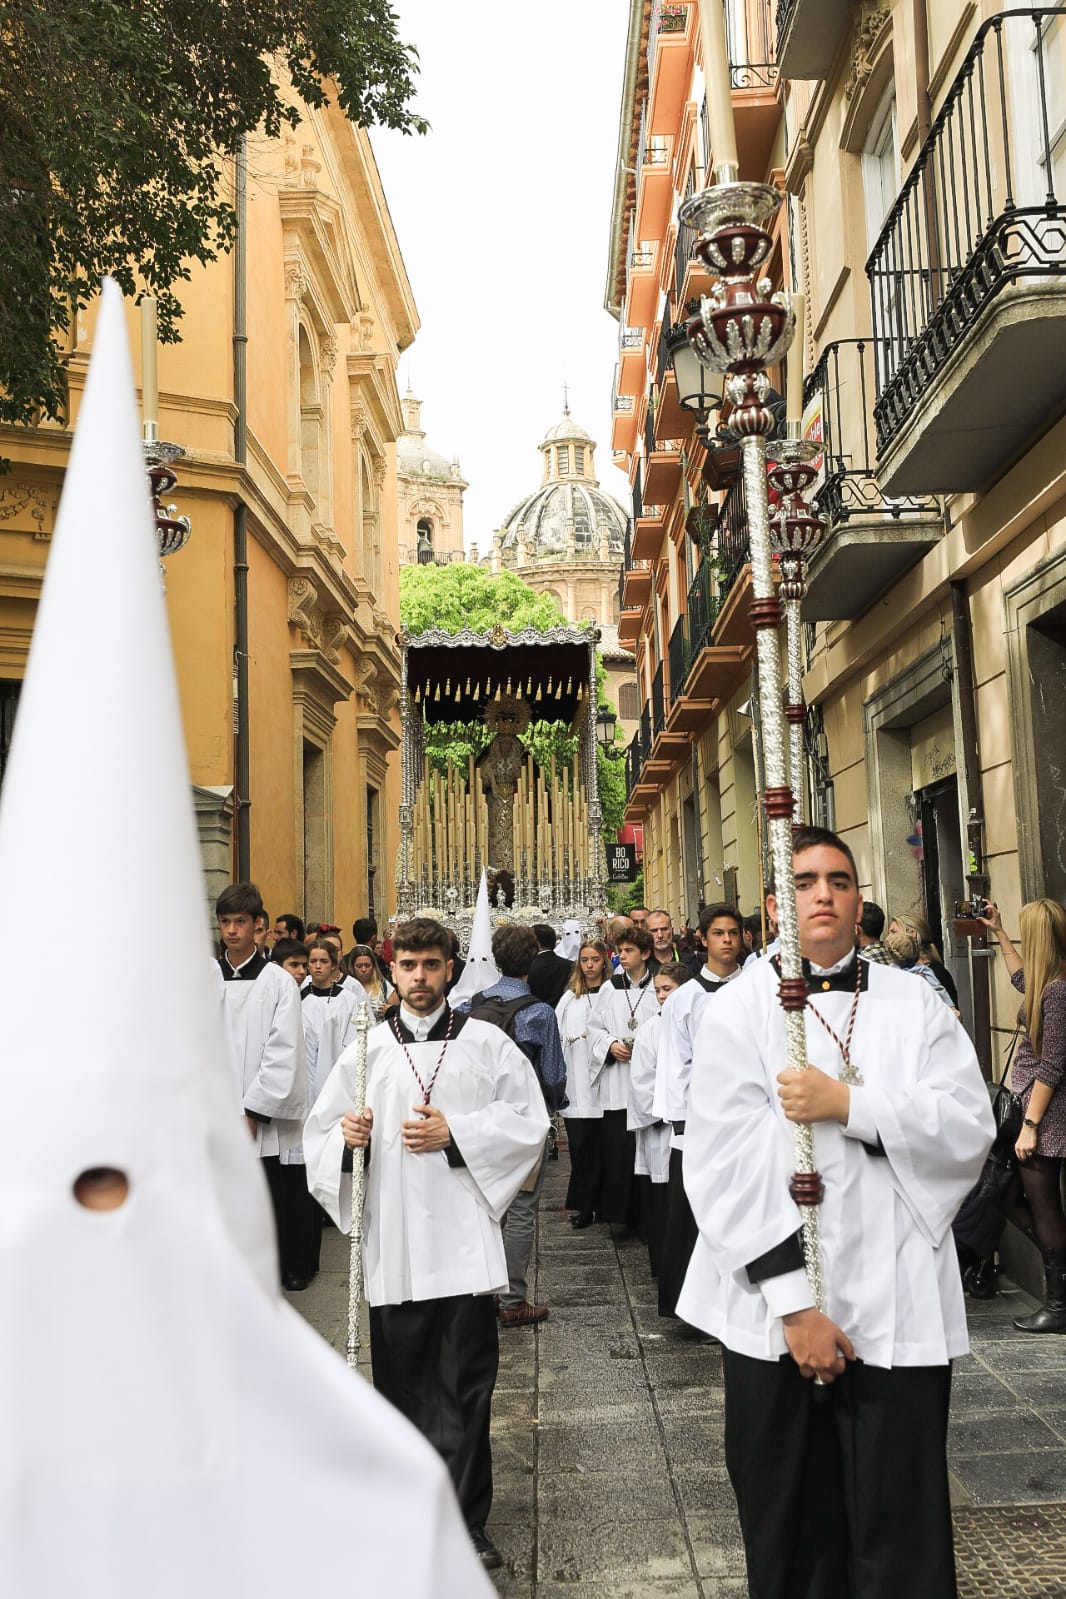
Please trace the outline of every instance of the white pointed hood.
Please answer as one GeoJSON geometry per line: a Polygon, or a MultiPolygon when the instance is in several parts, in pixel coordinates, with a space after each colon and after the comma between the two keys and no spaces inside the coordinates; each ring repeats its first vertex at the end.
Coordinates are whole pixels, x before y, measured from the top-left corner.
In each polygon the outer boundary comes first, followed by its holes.
{"type": "Polygon", "coordinates": [[[454,1006],[498,982],[501,977],[492,955],[492,925],[488,895],[487,874],[483,868],[478,892],[469,949],[464,970],[449,996],[449,1003],[454,1006]]]}
{"type": "MultiPolygon", "coordinates": [[[[0,804],[0,1086],[7,1132],[0,1181],[0,1592],[24,1599],[138,1599],[253,1592],[261,1599],[290,1594],[299,1580],[337,1590],[351,1572],[346,1538],[315,1539],[313,1526],[349,1527],[352,1508],[366,1507],[356,1544],[423,1507],[438,1555],[458,1561],[473,1593],[492,1591],[452,1530],[455,1508],[429,1448],[340,1363],[278,1295],[269,1199],[233,1089],[209,962],[202,874],[119,289],[106,283],[0,804]],[[91,915],[125,931],[134,955],[119,974],[114,947],[83,939],[61,975],[25,957],[32,928],[68,924],[91,915]],[[77,1175],[94,1167],[118,1167],[130,1182],[126,1203],[112,1212],[83,1210],[71,1192],[77,1175]]],[[[426,1572],[395,1578],[397,1548],[372,1553],[368,1592],[430,1592],[426,1572]]]]}
{"type": "Polygon", "coordinates": [[[555,947],[555,954],[572,962],[576,961],[580,952],[582,940],[582,923],[576,919],[568,919],[563,922],[560,937],[555,947]]]}

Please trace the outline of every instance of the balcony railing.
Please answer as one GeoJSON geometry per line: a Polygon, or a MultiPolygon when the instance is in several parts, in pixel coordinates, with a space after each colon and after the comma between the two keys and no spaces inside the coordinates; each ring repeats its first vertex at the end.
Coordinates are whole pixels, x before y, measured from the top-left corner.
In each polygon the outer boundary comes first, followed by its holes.
{"type": "Polygon", "coordinates": [[[710,646],[713,627],[720,603],[716,580],[716,559],[705,553],[699,564],[688,590],[687,611],[689,663],[694,660],[701,650],[710,646]]]}
{"type": "Polygon", "coordinates": [[[720,511],[716,540],[716,561],[719,584],[719,602],[724,600],[750,558],[749,535],[743,475],[729,490],[720,511]]]}
{"type": "Polygon", "coordinates": [[[640,330],[634,330],[622,327],[620,331],[619,346],[621,351],[642,350],[645,334],[640,330]]]}
{"type": "Polygon", "coordinates": [[[625,782],[627,800],[639,781],[643,762],[643,752],[640,733],[637,732],[626,749],[625,758],[625,782]]]}
{"type": "MultiPolygon", "coordinates": [[[[638,460],[633,484],[632,497],[633,516],[634,522],[644,515],[643,500],[643,482],[642,463],[638,460]]],[[[627,532],[627,541],[629,536],[627,532]]]]}
{"type": "Polygon", "coordinates": [[[1066,131],[1063,124],[1061,51],[1066,38],[1066,11],[1030,10],[997,15],[981,26],[866,265],[871,287],[878,367],[875,412],[878,448],[882,454],[919,405],[930,382],[974,326],[985,306],[1009,284],[1066,274],[1066,131]]]}
{"type": "Polygon", "coordinates": [[[730,68],[732,90],[775,90],[778,80],[775,25],[771,12],[771,0],[738,0],[725,6],[727,46],[730,68]]]}
{"type": "Polygon", "coordinates": [[[690,664],[687,617],[682,617],[676,624],[669,639],[668,654],[671,706],[679,698],[683,691],[690,664]]]}
{"type": "Polygon", "coordinates": [[[885,515],[897,520],[910,516],[935,514],[939,506],[933,496],[890,497],[883,492],[876,476],[876,450],[873,411],[876,377],[875,366],[876,340],[840,340],[826,346],[804,386],[805,405],[817,394],[821,394],[821,439],[825,446],[823,482],[816,492],[820,512],[832,528],[855,516],[885,515]]]}
{"type": "Polygon", "coordinates": [[[646,107],[642,112],[638,138],[637,161],[637,175],[643,167],[668,165],[670,160],[669,142],[662,138],[649,138],[646,131],[646,107]]]}
{"type": "Polygon", "coordinates": [[[664,729],[666,717],[664,670],[664,663],[660,660],[653,677],[651,705],[653,733],[657,735],[664,729]]]}
{"type": "Polygon", "coordinates": [[[657,44],[660,34],[670,34],[684,32],[687,20],[687,6],[675,3],[666,3],[666,0],[656,0],[653,9],[648,38],[648,81],[652,82],[657,44]]]}
{"type": "Polygon", "coordinates": [[[639,733],[642,756],[645,761],[651,748],[653,736],[652,731],[652,717],[650,703],[646,701],[641,712],[639,733]]]}

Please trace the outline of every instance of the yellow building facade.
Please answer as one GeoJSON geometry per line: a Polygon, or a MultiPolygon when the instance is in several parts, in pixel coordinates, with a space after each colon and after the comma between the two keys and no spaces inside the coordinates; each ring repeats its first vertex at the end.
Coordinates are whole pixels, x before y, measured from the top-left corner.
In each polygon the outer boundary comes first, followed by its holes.
{"type": "MultiPolygon", "coordinates": [[[[726,5],[742,178],[775,183],[784,195],[770,272],[775,286],[805,294],[804,384],[804,432],[825,444],[817,494],[828,535],[808,567],[806,654],[807,815],[840,830],[855,851],[864,892],[888,911],[923,910],[959,986],[961,1011],[987,1064],[1000,1059],[1018,1006],[998,961],[953,928],[955,903],[988,890],[1015,934],[1024,899],[1066,896],[1061,763],[1066,677],[1066,384],[1060,359],[1066,302],[1066,18],[935,0],[851,4],[798,0],[760,7],[726,5]]],[[[629,756],[629,816],[645,822],[646,899],[683,918],[726,889],[749,911],[759,900],[758,747],[752,736],[752,640],[746,624],[746,514],[711,402],[704,444],[679,399],[664,337],[708,284],[676,213],[687,191],[704,186],[715,155],[707,146],[696,6],[633,3],[606,299],[621,323],[614,393],[614,444],[643,502],[623,571],[622,637],[634,641],[644,697],[644,727],[629,756]]]]}
{"type": "MultiPolygon", "coordinates": [[[[209,898],[232,877],[252,876],[273,915],[291,911],[347,928],[358,914],[388,915],[393,902],[392,863],[397,848],[399,629],[395,443],[403,425],[396,383],[396,360],[418,330],[415,306],[368,138],[333,106],[306,113],[298,130],[279,141],[252,138],[232,177],[242,233],[236,250],[183,285],[182,343],[159,348],[159,436],[184,448],[168,499],[191,521],[191,538],[166,564],[166,589],[209,898]]],[[[93,309],[72,330],[69,425],[3,431],[0,447],[13,469],[0,484],[0,702],[5,749],[14,717],[55,512],[93,340],[93,309]]],[[[138,312],[131,304],[127,317],[136,361],[140,347],[138,312]]],[[[100,618],[101,627],[122,626],[117,614],[100,618]]]]}

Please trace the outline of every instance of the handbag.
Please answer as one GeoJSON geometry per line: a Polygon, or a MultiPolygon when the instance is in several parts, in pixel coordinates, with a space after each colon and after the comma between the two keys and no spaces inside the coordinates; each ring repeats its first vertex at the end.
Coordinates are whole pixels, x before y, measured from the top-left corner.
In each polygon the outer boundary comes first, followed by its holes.
{"type": "Polygon", "coordinates": [[[996,1135],[990,1155],[1008,1156],[1013,1161],[1013,1149],[1022,1128],[1024,1111],[1022,1098],[1009,1087],[1007,1080],[1013,1056],[1022,1030],[1020,1024],[1016,1029],[1010,1044],[1000,1078],[988,1085],[993,1115],[996,1126],[996,1135]]]}

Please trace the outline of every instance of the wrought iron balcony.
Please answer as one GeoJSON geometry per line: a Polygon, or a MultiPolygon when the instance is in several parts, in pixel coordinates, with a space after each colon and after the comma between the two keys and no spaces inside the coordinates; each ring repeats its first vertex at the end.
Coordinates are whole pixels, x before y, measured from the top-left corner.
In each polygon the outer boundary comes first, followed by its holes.
{"type": "Polygon", "coordinates": [[[625,754],[625,785],[627,800],[639,781],[643,763],[643,753],[639,731],[634,736],[627,748],[625,754]]]}
{"type": "Polygon", "coordinates": [[[996,15],[981,26],[868,260],[878,363],[876,422],[881,482],[891,494],[980,490],[1001,473],[1058,414],[1066,401],[1066,381],[1061,354],[1066,326],[1066,157],[1062,104],[1062,50],[1066,42],[1066,11],[1028,10],[996,15]]]}
{"type": "Polygon", "coordinates": [[[716,538],[716,562],[718,577],[719,607],[728,595],[743,569],[750,561],[749,533],[743,475],[729,489],[720,510],[716,538]]]}
{"type": "Polygon", "coordinates": [[[706,552],[701,559],[688,590],[687,601],[687,615],[690,662],[698,655],[701,650],[710,646],[714,623],[720,603],[716,582],[716,560],[710,552],[706,552]]]}
{"type": "Polygon", "coordinates": [[[725,5],[727,46],[730,69],[731,88],[735,91],[767,90],[772,92],[776,89],[779,73],[776,51],[775,25],[771,12],[770,0],[744,0],[738,5],[725,5]]]}
{"type": "Polygon", "coordinates": [[[664,665],[660,659],[653,677],[651,705],[653,734],[657,735],[664,730],[666,717],[664,665]]]}
{"type": "Polygon", "coordinates": [[[671,634],[668,645],[668,657],[671,707],[683,692],[690,664],[690,655],[688,635],[687,617],[682,617],[677,622],[671,634]]]}
{"type": "Polygon", "coordinates": [[[827,522],[828,538],[810,560],[804,615],[808,620],[852,619],[860,615],[939,540],[945,530],[936,496],[891,496],[885,493],[876,474],[873,412],[876,344],[871,340],[841,340],[827,346],[805,384],[805,415],[813,416],[809,426],[825,445],[820,478],[815,487],[818,511],[827,522]]]}
{"type": "Polygon", "coordinates": [[[639,733],[642,756],[642,761],[647,759],[653,740],[651,705],[646,701],[641,712],[639,733]]]}

